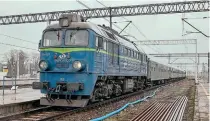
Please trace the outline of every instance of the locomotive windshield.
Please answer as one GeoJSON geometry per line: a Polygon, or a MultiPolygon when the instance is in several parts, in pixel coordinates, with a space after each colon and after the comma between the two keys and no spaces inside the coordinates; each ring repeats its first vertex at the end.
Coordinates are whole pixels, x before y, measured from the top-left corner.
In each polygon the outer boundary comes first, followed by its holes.
{"type": "Polygon", "coordinates": [[[77,45],[75,46],[87,46],[88,44],[88,31],[84,30],[68,30],[66,31],[65,40],[65,45],[69,45],[73,46],[77,45]]]}
{"type": "MultiPolygon", "coordinates": [[[[65,35],[65,45],[68,46],[87,46],[88,44],[88,31],[86,30],[66,30],[65,35]]],[[[48,31],[44,33],[43,44],[44,47],[48,47],[61,46],[62,44],[63,39],[62,41],[63,32],[60,30],[55,30],[53,31],[48,31]]]]}
{"type": "Polygon", "coordinates": [[[43,46],[46,46],[44,47],[49,46],[60,46],[62,43],[62,31],[58,31],[60,30],[56,31],[58,30],[54,31],[49,31],[45,32],[43,40],[43,46]]]}

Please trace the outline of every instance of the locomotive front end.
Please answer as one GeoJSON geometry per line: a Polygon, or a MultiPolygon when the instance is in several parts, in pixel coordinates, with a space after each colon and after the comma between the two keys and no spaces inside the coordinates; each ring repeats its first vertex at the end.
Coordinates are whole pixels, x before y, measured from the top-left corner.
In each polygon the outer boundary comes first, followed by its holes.
{"type": "Polygon", "coordinates": [[[91,63],[93,60],[93,50],[94,50],[92,45],[93,37],[91,30],[87,29],[78,24],[84,22],[83,18],[77,15],[62,15],[59,20],[59,24],[51,25],[46,28],[43,33],[42,39],[40,42],[40,60],[39,64],[40,72],[40,82],[33,82],[33,89],[40,89],[42,93],[47,96],[40,99],[40,105],[66,106],[71,107],[82,107],[86,106],[91,96],[92,92],[94,88],[96,77],[92,73],[93,69],[93,65],[91,63]]]}

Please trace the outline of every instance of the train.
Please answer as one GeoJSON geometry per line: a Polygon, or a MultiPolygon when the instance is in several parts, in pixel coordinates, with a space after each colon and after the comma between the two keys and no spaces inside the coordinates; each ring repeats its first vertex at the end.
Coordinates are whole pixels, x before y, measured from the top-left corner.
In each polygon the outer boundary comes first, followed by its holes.
{"type": "Polygon", "coordinates": [[[84,107],[91,103],[101,101],[125,94],[130,93],[150,87],[166,83],[172,80],[178,80],[186,77],[186,72],[170,67],[164,65],[151,60],[146,54],[140,51],[134,42],[123,36],[113,29],[104,25],[100,25],[86,21],[83,16],[75,14],[62,14],[59,18],[59,23],[48,25],[43,31],[42,38],[39,43],[40,59],[39,65],[40,71],[40,82],[33,82],[32,87],[34,89],[38,89],[46,96],[40,97],[40,105],[62,106],[67,107],[84,107]]]}

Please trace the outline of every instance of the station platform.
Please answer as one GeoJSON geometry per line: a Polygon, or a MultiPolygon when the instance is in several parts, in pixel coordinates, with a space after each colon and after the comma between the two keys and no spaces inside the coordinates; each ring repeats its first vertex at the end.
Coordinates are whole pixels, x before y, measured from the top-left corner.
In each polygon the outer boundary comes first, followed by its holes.
{"type": "Polygon", "coordinates": [[[209,108],[210,104],[209,106],[210,96],[209,87],[209,83],[207,83],[207,80],[198,80],[199,84],[198,84],[196,89],[195,104],[195,112],[194,121],[210,121],[210,114],[209,110],[210,106],[209,108]]]}
{"type": "MultiPolygon", "coordinates": [[[[27,85],[32,85],[33,82],[37,82],[40,80],[36,79],[21,79],[23,80],[19,79],[16,81],[16,85],[18,86],[27,85]]],[[[5,88],[6,87],[10,86],[15,85],[15,80],[5,80],[4,83],[5,88]]],[[[0,80],[0,88],[3,87],[3,80],[0,80]]]]}
{"type": "Polygon", "coordinates": [[[22,89],[18,89],[17,88],[16,93],[15,95],[15,90],[8,90],[10,89],[4,90],[4,96],[3,94],[3,90],[0,90],[0,106],[8,104],[19,103],[35,100],[40,99],[40,97],[44,96],[45,95],[41,94],[40,90],[35,90],[31,88],[20,88],[22,89]]]}

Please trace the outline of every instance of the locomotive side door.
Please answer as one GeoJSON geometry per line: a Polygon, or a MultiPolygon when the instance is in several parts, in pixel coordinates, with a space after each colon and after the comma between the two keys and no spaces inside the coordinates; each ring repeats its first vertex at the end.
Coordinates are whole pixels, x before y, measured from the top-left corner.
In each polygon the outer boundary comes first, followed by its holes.
{"type": "Polygon", "coordinates": [[[103,45],[104,47],[103,42],[103,38],[99,36],[97,36],[96,39],[96,60],[95,60],[97,64],[96,67],[97,67],[96,71],[100,73],[103,73],[103,63],[104,65],[103,54],[99,51],[103,51],[103,45]]]}
{"type": "MultiPolygon", "coordinates": [[[[103,72],[106,73],[107,72],[108,64],[108,55],[103,53],[102,52],[102,57],[103,61],[102,59],[103,65],[103,72]]],[[[103,39],[103,49],[106,53],[107,51],[107,40],[105,39],[103,39]]]]}

